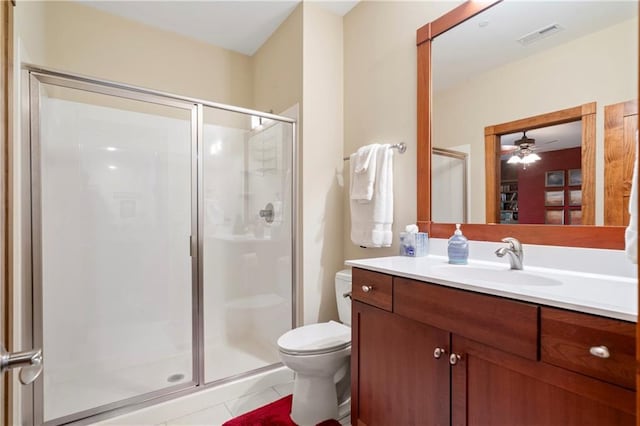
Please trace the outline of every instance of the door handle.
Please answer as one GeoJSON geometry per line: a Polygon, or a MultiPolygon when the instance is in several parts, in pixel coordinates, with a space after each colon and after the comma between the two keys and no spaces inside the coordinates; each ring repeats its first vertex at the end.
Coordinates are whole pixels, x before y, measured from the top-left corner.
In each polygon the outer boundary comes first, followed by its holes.
{"type": "Polygon", "coordinates": [[[0,374],[11,369],[20,368],[19,377],[20,382],[24,385],[28,385],[37,379],[43,370],[42,359],[42,349],[8,353],[4,347],[5,346],[0,345],[0,374]]]}

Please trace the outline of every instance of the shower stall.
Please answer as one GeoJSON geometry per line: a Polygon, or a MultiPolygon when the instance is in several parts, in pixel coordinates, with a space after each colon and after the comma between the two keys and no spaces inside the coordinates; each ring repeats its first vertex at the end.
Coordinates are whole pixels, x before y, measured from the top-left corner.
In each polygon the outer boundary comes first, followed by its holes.
{"type": "Polygon", "coordinates": [[[295,326],[295,175],[295,123],[294,119],[29,66],[23,71],[29,94],[24,155],[25,212],[27,251],[23,261],[28,281],[25,285],[27,342],[43,351],[45,371],[25,392],[34,424],[58,425],[172,395],[184,395],[279,365],[276,337],[295,326]]]}
{"type": "Polygon", "coordinates": [[[449,149],[433,147],[431,159],[432,187],[432,216],[434,221],[443,222],[468,223],[468,179],[469,155],[465,152],[449,149]]]}

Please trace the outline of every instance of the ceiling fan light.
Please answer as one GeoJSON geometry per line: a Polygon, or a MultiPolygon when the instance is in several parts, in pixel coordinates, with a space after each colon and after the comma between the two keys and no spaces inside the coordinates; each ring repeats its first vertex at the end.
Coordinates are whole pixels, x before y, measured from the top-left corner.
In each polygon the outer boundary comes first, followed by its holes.
{"type": "Polygon", "coordinates": [[[536,161],[541,160],[541,157],[535,153],[532,153],[528,156],[531,157],[533,161],[536,161]]]}
{"type": "Polygon", "coordinates": [[[515,145],[523,149],[529,148],[533,146],[535,143],[535,139],[527,137],[526,133],[526,129],[524,132],[523,130],[523,136],[519,139],[514,141],[514,145],[515,145]]]}
{"type": "Polygon", "coordinates": [[[507,162],[509,164],[518,164],[522,162],[522,159],[517,155],[512,155],[507,162]]]}
{"type": "Polygon", "coordinates": [[[540,159],[540,158],[537,154],[531,153],[530,153],[523,158],[522,161],[525,164],[529,164],[534,162],[540,159]]]}

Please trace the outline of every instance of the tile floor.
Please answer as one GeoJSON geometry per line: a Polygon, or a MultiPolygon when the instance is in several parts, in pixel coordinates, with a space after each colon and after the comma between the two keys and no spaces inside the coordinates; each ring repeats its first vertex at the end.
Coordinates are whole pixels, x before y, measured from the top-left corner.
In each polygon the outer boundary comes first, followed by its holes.
{"type": "Polygon", "coordinates": [[[228,401],[203,410],[159,424],[165,426],[192,425],[219,425],[232,418],[267,404],[283,397],[291,393],[293,389],[293,382],[289,382],[273,386],[261,391],[228,401]]]}
{"type": "MultiPolygon", "coordinates": [[[[218,426],[230,419],[293,393],[293,372],[285,367],[281,367],[275,370],[258,374],[254,376],[187,396],[169,401],[118,417],[111,418],[94,424],[94,426],[168,426],[189,425],[218,426]]],[[[348,416],[341,420],[342,425],[350,425],[350,420],[348,416]]]]}

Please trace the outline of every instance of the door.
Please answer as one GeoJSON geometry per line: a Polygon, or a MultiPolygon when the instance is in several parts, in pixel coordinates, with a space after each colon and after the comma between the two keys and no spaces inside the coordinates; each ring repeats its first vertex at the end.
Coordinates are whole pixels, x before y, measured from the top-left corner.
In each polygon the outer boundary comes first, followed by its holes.
{"type": "MultiPolygon", "coordinates": [[[[13,5],[7,1],[1,1],[0,6],[0,152],[0,346],[8,347],[8,330],[10,315],[10,307],[7,294],[10,287],[9,274],[6,254],[10,247],[10,240],[8,231],[7,212],[9,208],[8,192],[9,184],[7,177],[9,172],[8,156],[6,155],[11,138],[12,105],[11,101],[12,49],[13,42],[12,27],[13,5]]],[[[0,424],[11,424],[9,379],[7,374],[0,373],[0,424]]]]}
{"type": "Polygon", "coordinates": [[[197,345],[197,309],[193,308],[197,292],[197,258],[193,246],[196,233],[195,160],[196,143],[195,126],[196,106],[190,103],[31,72],[31,156],[33,303],[34,346],[42,348],[46,361],[46,371],[34,385],[34,423],[59,424],[196,386],[198,370],[194,352],[197,345]]]}
{"type": "Polygon", "coordinates": [[[442,344],[449,341],[449,333],[444,331],[359,302],[353,301],[352,306],[352,329],[353,333],[352,352],[352,424],[373,426],[379,425],[449,425],[449,367],[446,347],[442,344]],[[433,356],[438,347],[441,351],[433,356]]]}
{"type": "Polygon", "coordinates": [[[452,339],[451,379],[452,425],[523,425],[635,425],[634,392],[538,361],[530,360],[454,335],[452,339]]]}
{"type": "Polygon", "coordinates": [[[19,380],[25,385],[33,382],[42,372],[42,358],[40,350],[20,352],[8,352],[7,348],[13,351],[12,336],[12,306],[13,288],[12,265],[13,235],[11,178],[12,169],[11,164],[12,144],[13,96],[13,2],[4,1],[0,3],[0,91],[0,245],[0,424],[14,424],[13,401],[11,397],[13,380],[8,372],[12,369],[20,369],[19,380]]]}
{"type": "Polygon", "coordinates": [[[612,105],[605,106],[605,174],[604,225],[611,226],[626,226],[629,222],[629,213],[628,209],[636,147],[636,133],[638,129],[638,100],[633,100],[612,105]]]}

